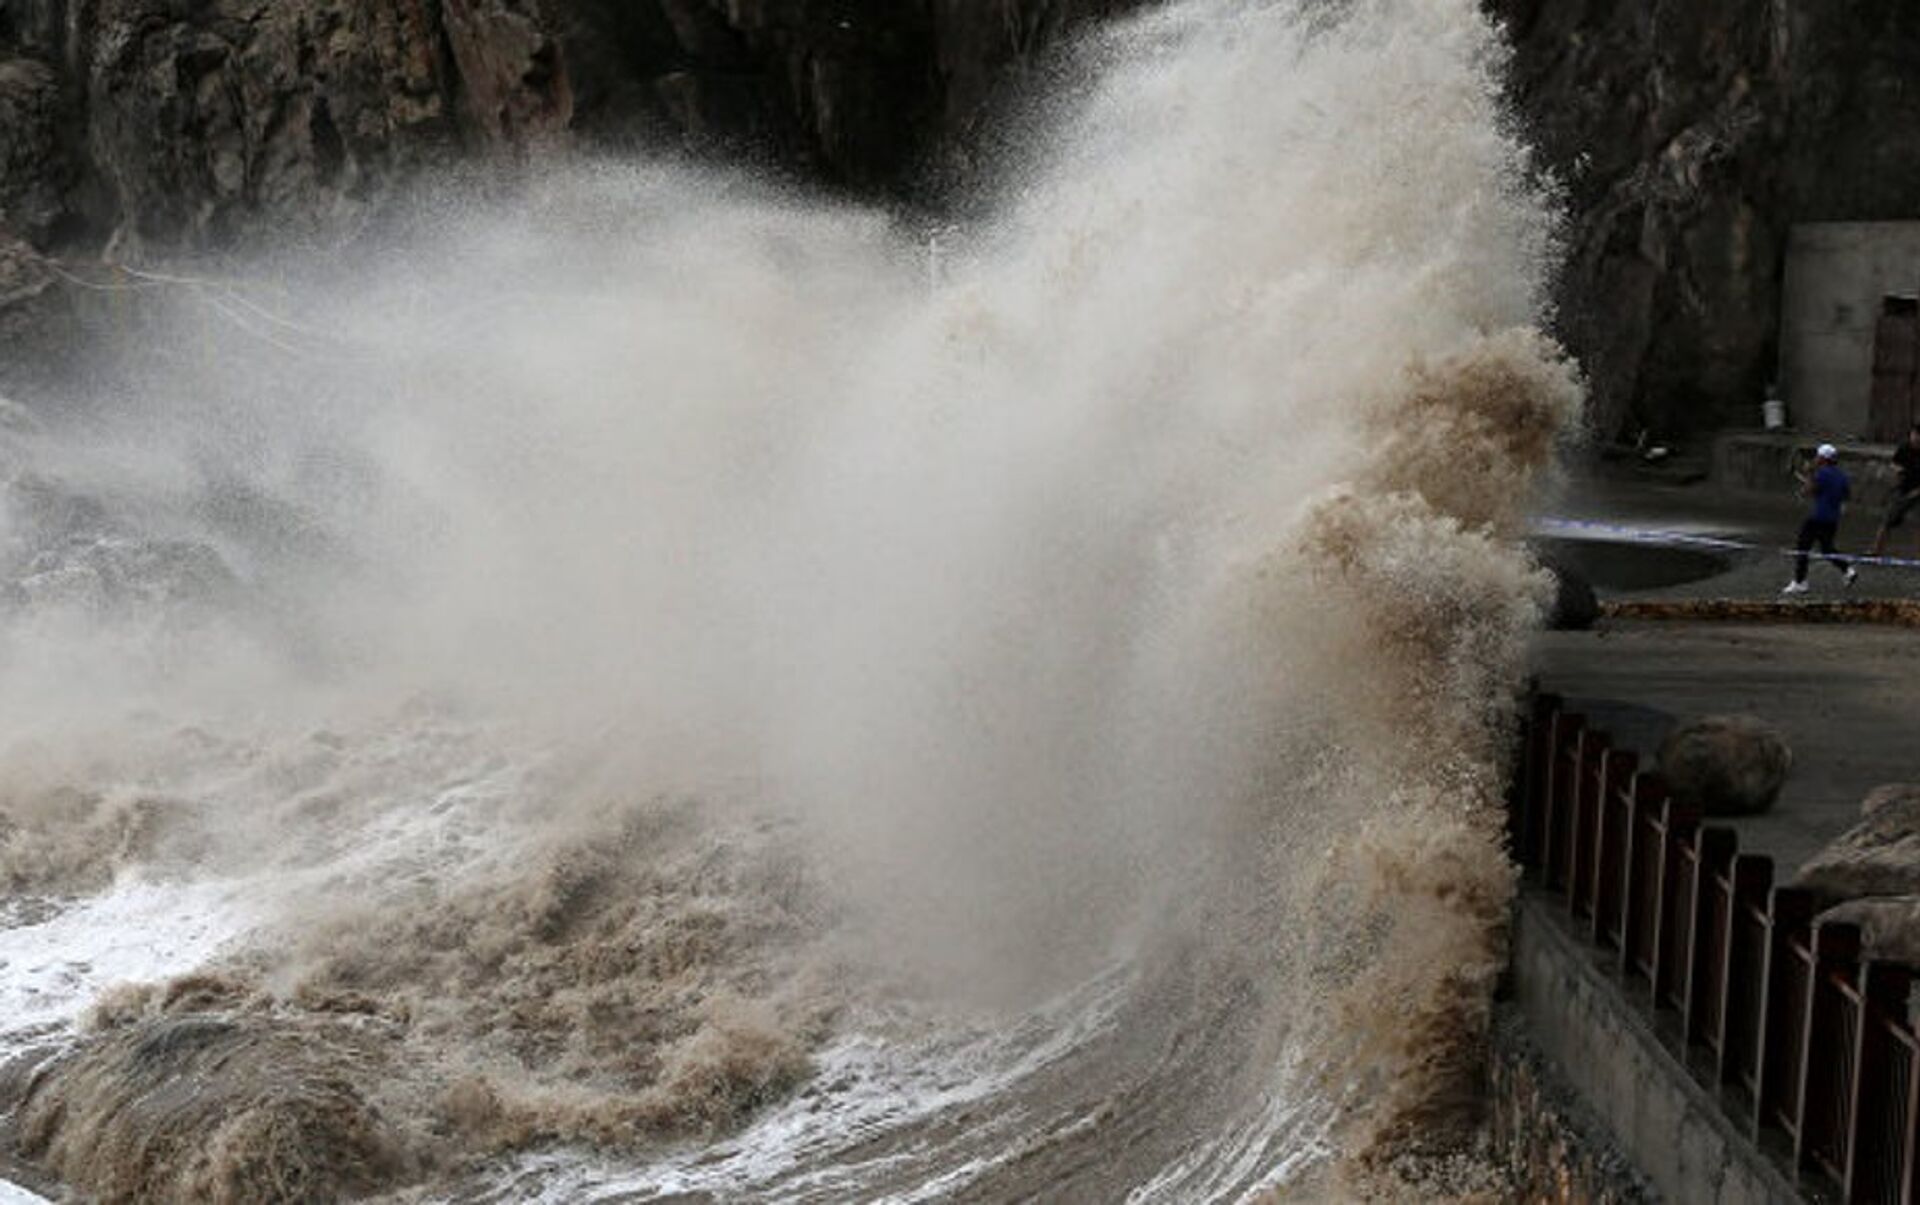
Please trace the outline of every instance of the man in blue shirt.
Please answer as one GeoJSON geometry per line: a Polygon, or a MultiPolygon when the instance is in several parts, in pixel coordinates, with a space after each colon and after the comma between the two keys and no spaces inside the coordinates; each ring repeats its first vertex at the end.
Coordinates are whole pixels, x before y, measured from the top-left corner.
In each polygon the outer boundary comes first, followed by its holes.
{"type": "Polygon", "coordinates": [[[1817,448],[1814,472],[1803,483],[1803,494],[1812,500],[1812,509],[1799,532],[1794,579],[1783,588],[1782,594],[1801,594],[1808,591],[1809,550],[1817,544],[1828,561],[1843,572],[1846,585],[1851,587],[1857,579],[1857,570],[1835,552],[1835,538],[1844,507],[1850,496],[1850,481],[1838,464],[1838,450],[1831,444],[1822,444],[1817,448]]]}

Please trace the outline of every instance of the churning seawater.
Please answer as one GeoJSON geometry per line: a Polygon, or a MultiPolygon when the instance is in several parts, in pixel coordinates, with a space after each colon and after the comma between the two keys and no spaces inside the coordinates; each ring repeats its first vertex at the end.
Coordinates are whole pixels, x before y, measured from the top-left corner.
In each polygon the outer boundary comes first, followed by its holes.
{"type": "Polygon", "coordinates": [[[1499,1171],[1476,1158],[1474,1087],[1509,887],[1498,818],[1512,690],[1541,582],[1512,537],[1579,399],[1574,371],[1539,333],[1554,244],[1550,202],[1502,114],[1500,39],[1470,0],[1184,0],[1092,35],[976,219],[945,238],[937,275],[909,222],[679,165],[552,164],[508,182],[450,184],[344,249],[173,268],[102,304],[122,325],[87,380],[0,416],[0,1137],[18,1169],[105,1200],[1045,1200],[1428,1199],[1499,1192],[1499,1171]]]}

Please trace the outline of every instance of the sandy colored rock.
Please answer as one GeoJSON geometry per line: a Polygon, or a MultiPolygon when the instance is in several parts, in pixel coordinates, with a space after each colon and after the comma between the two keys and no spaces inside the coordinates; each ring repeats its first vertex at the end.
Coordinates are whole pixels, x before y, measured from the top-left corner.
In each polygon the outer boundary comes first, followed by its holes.
{"type": "Polygon", "coordinates": [[[1658,756],[1659,767],[1679,801],[1711,816],[1749,816],[1767,811],[1777,798],[1792,766],[1792,753],[1779,729],[1755,716],[1708,716],[1682,724],[1662,742],[1658,756]]]}
{"type": "Polygon", "coordinates": [[[1869,957],[1899,963],[1920,964],[1920,894],[1850,900],[1836,905],[1818,917],[1819,923],[1841,923],[1860,927],[1863,947],[1869,957]]]}
{"type": "Polygon", "coordinates": [[[1876,787],[1866,795],[1861,804],[1862,815],[1870,817],[1889,807],[1920,808],[1920,783],[1890,783],[1876,787]]]}
{"type": "Polygon", "coordinates": [[[1811,891],[1830,904],[1862,897],[1920,895],[1920,792],[1905,797],[1884,799],[1863,821],[1841,835],[1802,867],[1793,884],[1811,891]]]}

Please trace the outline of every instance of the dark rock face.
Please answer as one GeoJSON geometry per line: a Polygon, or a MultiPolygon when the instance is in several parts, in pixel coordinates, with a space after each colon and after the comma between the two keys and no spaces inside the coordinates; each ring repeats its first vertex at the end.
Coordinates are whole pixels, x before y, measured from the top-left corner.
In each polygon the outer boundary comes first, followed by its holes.
{"type": "Polygon", "coordinates": [[[57,72],[47,64],[29,57],[0,58],[0,224],[31,238],[44,238],[51,234],[65,208],[64,193],[71,183],[73,167],[65,146],[67,108],[57,72]]]}
{"type": "Polygon", "coordinates": [[[24,394],[89,360],[88,338],[112,310],[107,292],[77,284],[59,260],[93,266],[78,275],[112,283],[105,264],[152,265],[179,255],[278,246],[332,248],[392,211],[394,198],[427,171],[461,163],[528,164],[569,149],[680,152],[744,161],[866,196],[899,195],[933,174],[935,155],[965,142],[997,89],[1078,22],[1147,0],[371,0],[0,0],[0,347],[0,393],[24,394]]]}
{"type": "MultiPolygon", "coordinates": [[[[73,148],[84,163],[84,182],[67,193],[69,215],[90,243],[110,239],[115,255],[138,260],[142,251],[230,245],[266,221],[291,232],[344,228],[386,181],[455,142],[456,40],[426,2],[371,6],[349,0],[225,0],[197,5],[159,0],[98,0],[88,3],[41,0],[8,5],[9,25],[26,52],[61,66],[82,135],[73,148]]],[[[476,93],[482,95],[494,63],[474,63],[476,93]]]]}
{"type": "Polygon", "coordinates": [[[1797,221],[1920,218],[1920,92],[1910,86],[1920,55],[1920,8],[1888,0],[1849,5],[1759,5],[1730,0],[1644,0],[1624,5],[1578,0],[1488,0],[1488,8],[1506,21],[1516,46],[1513,97],[1546,165],[1567,187],[1569,261],[1561,291],[1560,333],[1591,375],[1595,424],[1604,436],[1649,429],[1665,435],[1751,419],[1777,364],[1779,298],[1788,230],[1797,221]]]}
{"type": "Polygon", "coordinates": [[[1658,755],[1659,768],[1677,800],[1710,816],[1744,816],[1765,812],[1776,800],[1792,764],[1792,754],[1781,732],[1764,721],[1750,716],[1712,716],[1682,724],[1662,742],[1658,755]]]}
{"type": "MultiPolygon", "coordinates": [[[[1077,24],[1153,0],[364,0],[0,0],[0,243],[132,261],[253,241],[348,238],[421,168],[475,157],[517,160],[551,146],[679,148],[746,159],[867,195],[901,194],[977,131],[994,97],[1077,24]]],[[[1794,221],[1920,216],[1920,7],[1897,0],[1837,5],[1756,5],[1733,0],[1485,0],[1514,38],[1513,101],[1546,166],[1565,184],[1570,215],[1559,333],[1589,371],[1599,432],[1678,434],[1748,417],[1776,366],[1779,293],[1787,234],[1794,221]]]]}
{"type": "Polygon", "coordinates": [[[865,192],[899,186],[943,136],[966,129],[1001,77],[1082,18],[1124,7],[1130,0],[640,0],[203,0],[0,0],[0,227],[37,245],[107,246],[118,257],[241,244],[269,228],[276,239],[347,232],[415,169],[478,154],[520,155],[556,144],[675,147],[743,154],[865,192]]]}

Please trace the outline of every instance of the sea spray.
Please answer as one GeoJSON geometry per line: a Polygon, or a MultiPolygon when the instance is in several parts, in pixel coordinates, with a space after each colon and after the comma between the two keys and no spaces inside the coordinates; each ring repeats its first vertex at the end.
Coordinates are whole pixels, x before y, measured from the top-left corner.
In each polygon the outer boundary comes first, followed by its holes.
{"type": "Polygon", "coordinates": [[[1511,688],[1542,583],[1511,540],[1579,395],[1573,371],[1540,335],[1553,223],[1499,105],[1499,37],[1468,0],[1205,1],[1158,8],[1083,47],[1084,75],[929,287],[918,239],[888,219],[674,166],[562,164],[487,200],[456,186],[332,262],[291,265],[271,296],[229,269],[198,265],[147,298],[129,384],[4,433],[6,625],[0,636],[0,864],[10,890],[63,907],[116,881],[241,883],[249,929],[206,965],[102,998],[87,1032],[35,1038],[6,1104],[23,1154],[103,1199],[251,1200],[356,1194],[411,1183],[472,1196],[598,1185],[661,1193],[695,1180],[725,1197],[1230,1198],[1265,1189],[1422,1198],[1486,1182],[1471,1166],[1471,1085],[1509,888],[1496,817],[1511,688]],[[806,1088],[810,1056],[852,1040],[884,1053],[806,1088]],[[888,1083],[903,1095],[877,1114],[858,1101],[888,1083]],[[824,1139],[860,1116],[857,1144],[824,1139]]]}

